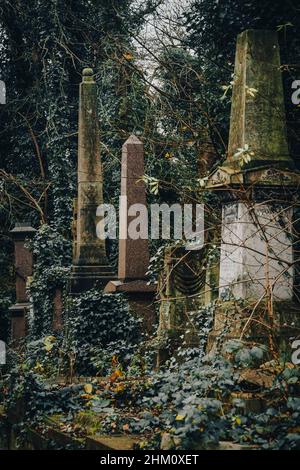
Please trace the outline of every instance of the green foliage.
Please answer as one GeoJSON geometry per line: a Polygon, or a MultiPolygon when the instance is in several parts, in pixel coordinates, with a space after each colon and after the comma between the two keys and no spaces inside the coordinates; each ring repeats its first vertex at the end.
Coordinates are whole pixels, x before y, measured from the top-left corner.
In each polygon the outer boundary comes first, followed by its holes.
{"type": "MultiPolygon", "coordinates": [[[[80,397],[80,391],[82,394],[83,389],[82,385],[72,385],[63,387],[56,385],[52,385],[46,384],[39,374],[31,370],[27,369],[25,365],[20,363],[15,365],[0,383],[0,389],[4,396],[5,410],[8,413],[12,413],[15,418],[14,431],[17,438],[17,445],[22,449],[26,440],[26,436],[29,426],[31,429],[38,428],[41,430],[45,429],[45,416],[49,416],[62,413],[74,413],[80,409],[82,405],[82,401],[80,397]]],[[[48,446],[51,447],[51,442],[48,442],[48,446]]]]}
{"type": "MultiPolygon", "coordinates": [[[[105,0],[96,1],[82,0],[35,0],[25,4],[19,1],[12,3],[6,0],[1,3],[0,18],[2,47],[0,52],[1,66],[1,78],[7,85],[7,105],[0,108],[0,120],[10,124],[4,126],[0,136],[1,146],[1,168],[6,171],[4,179],[7,192],[14,197],[6,197],[5,203],[10,217],[30,211],[34,223],[51,221],[61,233],[70,234],[72,211],[72,200],[75,195],[76,174],[78,87],[81,80],[81,71],[86,66],[93,67],[99,87],[99,105],[104,151],[113,163],[113,174],[118,167],[119,159],[111,159],[112,153],[115,157],[120,150],[120,146],[130,133],[143,127],[146,100],[142,81],[143,73],[135,64],[132,37],[142,26],[146,16],[156,9],[157,1],[151,0],[144,2],[105,0]]],[[[109,196],[115,187],[113,182],[109,196]]]]}
{"type": "Polygon", "coordinates": [[[29,313],[28,321],[29,325],[29,336],[30,340],[37,340],[46,335],[51,334],[53,325],[54,307],[53,303],[56,289],[61,289],[63,293],[63,299],[67,294],[67,288],[70,275],[71,255],[71,242],[67,240],[53,228],[47,225],[43,225],[36,234],[32,241],[28,243],[29,248],[31,249],[34,257],[34,273],[29,288],[29,295],[32,302],[32,312],[29,313]]]}
{"type": "Polygon", "coordinates": [[[132,348],[132,344],[138,339],[139,331],[139,321],[132,316],[129,310],[128,303],[121,294],[111,295],[100,292],[96,290],[90,290],[78,297],[69,299],[69,303],[67,307],[65,328],[67,348],[74,352],[76,374],[89,375],[106,372],[107,362],[110,366],[111,359],[114,355],[121,361],[128,361],[132,348]]]}
{"type": "Polygon", "coordinates": [[[242,341],[236,340],[229,340],[224,344],[223,351],[231,356],[235,364],[244,367],[256,367],[260,365],[266,357],[266,353],[268,352],[268,348],[263,345],[257,344],[253,346],[246,347],[242,341]]]}
{"type": "Polygon", "coordinates": [[[148,410],[142,419],[137,423],[136,428],[140,430],[153,424],[173,433],[183,439],[181,446],[188,449],[194,440],[200,437],[203,441],[203,445],[217,442],[221,432],[226,423],[222,415],[222,400],[229,396],[231,391],[235,388],[230,365],[223,361],[215,361],[203,360],[198,357],[192,357],[180,363],[173,360],[160,372],[152,375],[151,386],[142,400],[144,405],[148,410]]]}
{"type": "Polygon", "coordinates": [[[10,317],[9,307],[11,306],[12,300],[12,296],[4,296],[6,297],[1,297],[0,302],[0,339],[5,342],[7,343],[9,341],[10,335],[10,326],[11,328],[10,322],[11,318],[10,317]]]}

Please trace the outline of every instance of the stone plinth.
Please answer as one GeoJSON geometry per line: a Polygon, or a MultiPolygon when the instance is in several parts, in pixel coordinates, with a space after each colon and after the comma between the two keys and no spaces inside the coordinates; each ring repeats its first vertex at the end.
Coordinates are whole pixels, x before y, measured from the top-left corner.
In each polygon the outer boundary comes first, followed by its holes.
{"type": "MultiPolygon", "coordinates": [[[[264,344],[269,347],[269,353],[280,350],[285,353],[287,358],[290,358],[292,353],[292,338],[297,337],[299,330],[299,303],[288,301],[283,301],[273,302],[271,316],[270,315],[270,306],[267,300],[259,302],[255,301],[235,300],[227,300],[229,301],[220,300],[215,304],[214,321],[213,328],[208,337],[208,351],[215,350],[217,346],[222,347],[227,340],[242,340],[245,345],[264,344]]],[[[263,359],[273,359],[272,354],[263,359]]]]}
{"type": "Polygon", "coordinates": [[[276,207],[266,204],[255,204],[251,205],[241,202],[232,202],[223,206],[222,225],[222,239],[220,265],[220,294],[221,298],[228,290],[235,298],[250,299],[261,299],[271,291],[274,300],[293,300],[293,257],[292,234],[292,208],[276,207]]]}
{"type": "Polygon", "coordinates": [[[126,282],[119,280],[115,281],[111,281],[106,285],[105,290],[106,293],[121,293],[125,294],[133,313],[137,315],[137,317],[142,319],[142,331],[150,334],[153,333],[153,325],[155,324],[156,316],[154,305],[154,299],[156,292],[156,288],[154,285],[150,285],[144,280],[138,280],[126,282]]]}
{"type": "Polygon", "coordinates": [[[26,291],[27,280],[32,274],[32,268],[33,262],[32,253],[25,246],[26,240],[32,238],[36,231],[36,230],[27,223],[17,223],[14,229],[10,233],[14,241],[15,249],[15,260],[16,282],[16,304],[9,308],[11,315],[11,333],[13,341],[17,342],[26,335],[26,313],[30,307],[30,303],[26,291]]]}
{"type": "Polygon", "coordinates": [[[113,269],[109,266],[103,265],[93,266],[90,265],[86,266],[73,266],[72,270],[71,283],[71,292],[74,294],[82,292],[89,289],[96,288],[103,289],[107,282],[114,277],[113,269]]]}
{"type": "Polygon", "coordinates": [[[96,228],[101,219],[96,215],[98,206],[103,205],[103,185],[102,168],[100,154],[100,143],[97,110],[97,95],[96,84],[93,78],[93,70],[84,68],[83,79],[80,88],[78,143],[78,188],[77,207],[74,211],[77,215],[73,255],[73,266],[71,280],[71,291],[75,293],[98,286],[102,288],[114,274],[108,263],[105,248],[105,240],[97,237],[96,228]]]}

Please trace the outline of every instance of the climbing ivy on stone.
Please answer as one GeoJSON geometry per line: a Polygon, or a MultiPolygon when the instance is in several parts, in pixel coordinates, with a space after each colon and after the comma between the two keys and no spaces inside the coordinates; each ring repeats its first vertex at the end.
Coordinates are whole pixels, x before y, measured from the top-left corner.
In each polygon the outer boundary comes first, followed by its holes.
{"type": "Polygon", "coordinates": [[[35,340],[40,339],[44,336],[51,334],[52,328],[54,309],[54,298],[56,289],[61,289],[63,293],[63,298],[67,296],[67,289],[70,276],[71,256],[71,242],[62,236],[57,230],[52,227],[44,224],[37,232],[34,238],[28,243],[28,247],[32,250],[34,261],[33,275],[29,285],[28,292],[29,297],[32,303],[32,308],[29,312],[28,316],[29,330],[29,340],[35,340]]]}
{"type": "Polygon", "coordinates": [[[128,362],[132,348],[139,338],[140,322],[130,314],[128,303],[124,297],[120,294],[113,295],[104,293],[95,289],[92,289],[77,297],[69,298],[67,308],[65,313],[64,344],[64,348],[74,354],[74,366],[77,374],[90,375],[96,374],[100,371],[107,372],[105,369],[110,366],[112,357],[121,362],[128,362]]]}

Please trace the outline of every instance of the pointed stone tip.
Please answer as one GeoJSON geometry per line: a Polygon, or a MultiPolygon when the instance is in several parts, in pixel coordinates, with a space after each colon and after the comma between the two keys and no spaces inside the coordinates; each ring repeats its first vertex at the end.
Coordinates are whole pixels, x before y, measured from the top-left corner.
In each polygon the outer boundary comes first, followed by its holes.
{"type": "Polygon", "coordinates": [[[123,145],[132,144],[142,144],[140,145],[144,144],[142,142],[136,135],[132,134],[131,134],[128,139],[127,139],[123,145]]]}

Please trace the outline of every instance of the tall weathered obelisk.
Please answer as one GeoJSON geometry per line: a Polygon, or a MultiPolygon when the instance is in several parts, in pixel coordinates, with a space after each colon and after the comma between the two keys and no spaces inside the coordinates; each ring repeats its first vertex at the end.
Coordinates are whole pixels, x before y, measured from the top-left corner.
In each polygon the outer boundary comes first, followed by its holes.
{"type": "MultiPolygon", "coordinates": [[[[148,239],[144,238],[131,239],[129,232],[129,227],[136,216],[128,215],[128,209],[133,208],[137,211],[140,211],[142,206],[147,212],[146,201],[146,189],[145,184],[142,180],[144,173],[144,148],[143,144],[135,135],[131,135],[123,145],[122,150],[121,181],[121,195],[126,201],[125,205],[120,205],[120,232],[119,249],[118,272],[118,279],[113,280],[106,285],[105,292],[110,293],[116,293],[121,292],[125,294],[129,302],[131,308],[143,321],[143,329],[150,333],[155,323],[155,310],[153,304],[156,287],[147,282],[147,273],[149,261],[149,252],[148,239]]],[[[146,215],[146,224],[149,221],[146,215]]]]}
{"type": "Polygon", "coordinates": [[[228,336],[243,338],[246,332],[249,338],[259,338],[263,343],[271,331],[280,339],[292,334],[292,325],[299,325],[299,303],[295,296],[294,210],[299,204],[300,173],[293,169],[293,161],[289,154],[286,129],[283,88],[277,32],[262,30],[246,30],[238,36],[237,44],[231,113],[228,157],[224,164],[213,173],[209,181],[209,189],[217,190],[222,202],[222,231],[220,252],[219,288],[220,306],[215,315],[214,330],[211,336],[211,340],[218,337],[228,324],[228,336]],[[255,305],[254,310],[244,308],[239,312],[235,311],[235,302],[243,301],[245,305],[255,305]],[[235,299],[232,304],[227,305],[224,299],[235,299]]]}
{"type": "Polygon", "coordinates": [[[97,108],[97,92],[92,69],[87,68],[83,70],[83,79],[80,85],[79,114],[78,141],[78,187],[77,212],[76,239],[74,240],[73,265],[71,280],[71,291],[75,293],[98,286],[103,287],[112,276],[113,272],[108,263],[105,248],[105,240],[97,237],[96,228],[100,218],[96,215],[98,206],[103,205],[103,179],[100,152],[100,144],[97,108]]]}

